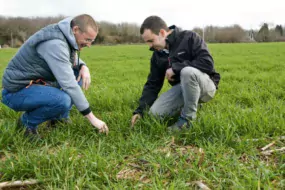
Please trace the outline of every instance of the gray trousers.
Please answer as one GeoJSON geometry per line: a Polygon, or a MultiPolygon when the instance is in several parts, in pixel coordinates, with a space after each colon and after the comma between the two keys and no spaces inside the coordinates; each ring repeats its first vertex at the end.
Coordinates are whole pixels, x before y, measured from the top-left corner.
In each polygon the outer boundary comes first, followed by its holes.
{"type": "Polygon", "coordinates": [[[180,77],[181,83],[174,86],[169,90],[161,95],[154,103],[151,107],[149,112],[154,115],[162,117],[167,116],[172,116],[180,112],[182,117],[192,120],[196,118],[196,114],[198,105],[198,102],[204,103],[210,101],[214,97],[216,90],[215,85],[208,75],[195,68],[191,67],[186,67],[181,70],[180,77]]]}

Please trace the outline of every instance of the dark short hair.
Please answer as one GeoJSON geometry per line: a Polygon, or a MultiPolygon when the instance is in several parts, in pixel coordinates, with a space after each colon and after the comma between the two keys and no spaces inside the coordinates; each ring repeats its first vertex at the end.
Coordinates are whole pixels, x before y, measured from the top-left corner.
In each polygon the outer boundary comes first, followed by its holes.
{"type": "Polygon", "coordinates": [[[146,18],[141,26],[140,30],[140,34],[143,34],[145,30],[146,29],[150,29],[153,33],[158,35],[160,30],[163,29],[167,31],[169,30],[164,20],[161,18],[157,16],[150,16],[146,18]]]}
{"type": "Polygon", "coordinates": [[[98,32],[99,28],[96,22],[90,15],[86,14],[81,14],[83,15],[79,15],[72,19],[71,24],[72,29],[74,26],[78,26],[83,32],[86,32],[88,27],[91,27],[94,31],[98,32]]]}

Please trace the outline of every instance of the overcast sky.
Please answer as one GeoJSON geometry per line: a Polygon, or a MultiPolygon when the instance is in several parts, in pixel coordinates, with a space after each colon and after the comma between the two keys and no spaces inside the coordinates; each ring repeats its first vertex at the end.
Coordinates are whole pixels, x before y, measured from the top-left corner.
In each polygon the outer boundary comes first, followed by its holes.
{"type": "Polygon", "coordinates": [[[227,25],[238,24],[247,29],[258,29],[263,22],[274,24],[280,24],[285,25],[285,0],[273,0],[269,1],[259,0],[163,0],[112,0],[38,0],[0,0],[0,15],[5,16],[22,16],[26,17],[35,16],[55,16],[60,15],[69,16],[73,16],[84,13],[92,15],[96,20],[101,21],[103,20],[115,23],[124,22],[131,22],[141,24],[146,17],[152,15],[157,15],[163,18],[169,26],[174,24],[185,29],[191,29],[196,26],[202,27],[208,25],[226,26],[227,25]]]}

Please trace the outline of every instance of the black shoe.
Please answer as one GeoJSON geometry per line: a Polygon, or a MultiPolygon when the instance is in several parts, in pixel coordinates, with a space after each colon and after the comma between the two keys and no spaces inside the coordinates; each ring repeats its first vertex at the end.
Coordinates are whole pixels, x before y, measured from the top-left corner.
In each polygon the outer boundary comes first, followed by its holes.
{"type": "Polygon", "coordinates": [[[180,131],[184,129],[190,129],[192,127],[192,123],[188,120],[185,118],[180,116],[177,122],[172,125],[168,127],[168,131],[180,131]]]}
{"type": "Polygon", "coordinates": [[[21,117],[20,117],[17,122],[17,124],[16,129],[20,131],[24,131],[24,137],[28,138],[32,141],[40,140],[42,139],[37,130],[37,129],[28,128],[24,126],[21,120],[21,117]]]}
{"type": "Polygon", "coordinates": [[[37,130],[38,129],[26,128],[25,133],[24,131],[24,136],[27,138],[29,138],[29,140],[34,141],[42,140],[42,139],[37,130]]]}
{"type": "Polygon", "coordinates": [[[69,119],[54,120],[51,120],[47,121],[46,126],[48,128],[55,128],[58,126],[56,125],[65,124],[71,124],[72,123],[71,119],[67,118],[69,119]]]}

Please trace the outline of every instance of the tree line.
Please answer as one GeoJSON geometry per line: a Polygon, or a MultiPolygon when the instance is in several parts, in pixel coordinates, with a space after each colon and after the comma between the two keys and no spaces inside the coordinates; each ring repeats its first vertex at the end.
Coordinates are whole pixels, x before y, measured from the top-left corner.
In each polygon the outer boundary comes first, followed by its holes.
{"type": "MultiPolygon", "coordinates": [[[[228,43],[251,42],[264,42],[285,41],[285,28],[281,25],[272,26],[267,23],[263,23],[259,30],[246,30],[238,25],[227,26],[223,27],[211,26],[207,26],[204,28],[193,28],[192,30],[196,32],[209,43],[228,43]]],[[[65,18],[64,16],[50,17],[8,17],[0,16],[0,44],[4,47],[20,47],[29,37],[40,29],[47,25],[55,23],[65,18]]],[[[99,24],[99,33],[94,43],[99,44],[110,44],[133,43],[143,43],[139,30],[140,26],[135,23],[130,23],[124,22],[115,24],[107,21],[101,21],[99,24]]]]}

